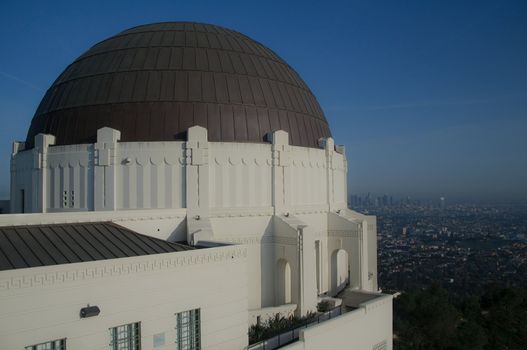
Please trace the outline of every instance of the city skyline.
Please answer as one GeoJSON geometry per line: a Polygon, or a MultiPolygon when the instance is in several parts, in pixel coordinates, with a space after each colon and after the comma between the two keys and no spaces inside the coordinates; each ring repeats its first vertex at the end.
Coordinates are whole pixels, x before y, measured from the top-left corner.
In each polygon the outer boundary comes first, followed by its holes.
{"type": "Polygon", "coordinates": [[[426,4],[415,2],[402,6],[388,2],[374,4],[333,2],[322,6],[302,2],[281,4],[291,10],[274,12],[276,4],[206,3],[202,6],[175,2],[108,4],[95,2],[73,9],[65,3],[42,4],[6,3],[2,5],[0,37],[8,48],[0,58],[0,116],[3,123],[0,134],[0,199],[9,197],[9,159],[12,140],[25,140],[27,126],[46,89],[67,64],[80,55],[85,49],[111,34],[140,23],[184,19],[219,24],[248,34],[273,48],[303,76],[318,98],[329,122],[333,126],[334,138],[346,146],[349,163],[349,193],[388,193],[419,198],[444,196],[449,200],[488,200],[527,202],[527,165],[525,161],[527,120],[527,91],[524,83],[527,79],[527,48],[523,45],[526,35],[527,5],[521,1],[502,3],[469,1],[461,3],[426,4]],[[272,18],[274,26],[267,25],[272,18]]]}

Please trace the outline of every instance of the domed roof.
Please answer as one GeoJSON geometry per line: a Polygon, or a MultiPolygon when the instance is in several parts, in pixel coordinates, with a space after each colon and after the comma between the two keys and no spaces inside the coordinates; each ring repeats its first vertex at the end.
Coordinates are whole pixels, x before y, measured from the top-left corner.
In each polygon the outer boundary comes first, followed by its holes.
{"type": "Polygon", "coordinates": [[[121,131],[121,142],[186,140],[186,130],[193,125],[200,125],[208,129],[209,141],[238,142],[264,142],[266,133],[280,129],[289,132],[291,145],[317,147],[319,138],[331,136],[327,121],[314,95],[296,72],[270,49],[238,32],[213,25],[181,22],[169,22],[139,26],[122,32],[95,45],[69,65],[48,90],[35,113],[26,140],[27,147],[32,147],[35,134],[44,133],[56,135],[56,145],[87,143],[95,142],[97,129],[107,126],[121,131]]]}

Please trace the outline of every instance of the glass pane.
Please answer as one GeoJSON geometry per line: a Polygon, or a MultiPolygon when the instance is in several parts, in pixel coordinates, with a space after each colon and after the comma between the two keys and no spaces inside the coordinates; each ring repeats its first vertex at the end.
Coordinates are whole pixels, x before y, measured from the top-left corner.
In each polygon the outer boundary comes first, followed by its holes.
{"type": "Polygon", "coordinates": [[[116,327],[110,329],[111,341],[110,345],[113,350],[140,350],[140,323],[133,323],[116,327]]]}
{"type": "Polygon", "coordinates": [[[186,311],[176,314],[176,349],[181,350],[200,350],[200,310],[198,309],[192,310],[186,311]]]}
{"type": "Polygon", "coordinates": [[[65,350],[66,339],[62,339],[58,340],[55,340],[44,343],[34,345],[25,347],[25,350],[65,350]]]}

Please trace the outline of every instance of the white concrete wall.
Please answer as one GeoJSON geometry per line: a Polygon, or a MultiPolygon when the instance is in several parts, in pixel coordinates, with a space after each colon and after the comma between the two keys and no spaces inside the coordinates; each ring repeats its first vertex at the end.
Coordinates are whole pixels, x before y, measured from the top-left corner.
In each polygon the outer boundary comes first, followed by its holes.
{"type": "Polygon", "coordinates": [[[354,222],[360,222],[365,221],[367,226],[366,232],[367,250],[367,261],[368,281],[364,288],[365,290],[374,291],[378,291],[377,260],[377,221],[375,216],[369,215],[365,215],[348,209],[341,211],[341,215],[354,222]]]}
{"type": "Polygon", "coordinates": [[[359,305],[359,308],[336,318],[306,329],[300,332],[300,339],[296,342],[282,348],[289,350],[306,350],[333,349],[338,350],[342,349],[365,350],[393,350],[392,331],[392,322],[393,318],[392,309],[392,296],[385,295],[359,305]]]}
{"type": "Polygon", "coordinates": [[[290,165],[290,172],[287,184],[290,189],[290,200],[291,206],[322,205],[327,204],[326,170],[326,159],[324,149],[318,149],[292,146],[291,149],[291,157],[292,161],[290,165]]]}
{"type": "Polygon", "coordinates": [[[153,349],[153,334],[165,333],[166,345],[155,349],[173,349],[175,338],[175,313],[196,308],[201,308],[201,337],[203,349],[243,349],[247,344],[248,315],[247,294],[247,252],[244,246],[227,246],[223,247],[137,257],[5,271],[0,273],[0,349],[22,349],[26,346],[67,337],[67,348],[79,350],[107,349],[110,341],[109,328],[133,322],[141,322],[141,346],[143,350],[153,349]],[[99,316],[81,319],[78,312],[88,304],[98,306],[101,311],[99,316]]]}
{"type": "Polygon", "coordinates": [[[33,153],[30,151],[26,151],[16,154],[11,161],[11,190],[10,199],[11,213],[32,212],[37,211],[33,204],[33,193],[36,193],[37,189],[35,187],[33,180],[33,171],[34,167],[33,158],[33,153]],[[22,198],[22,191],[24,194],[24,198],[22,198]],[[22,206],[24,206],[24,210],[22,210],[22,206]]]}
{"type": "Polygon", "coordinates": [[[272,205],[271,198],[272,189],[271,158],[271,144],[263,144],[223,143],[210,143],[209,164],[209,204],[211,208],[250,207],[268,207],[272,205]]]}
{"type": "Polygon", "coordinates": [[[134,142],[132,143],[119,143],[118,151],[120,163],[117,167],[117,209],[166,208],[186,208],[185,183],[185,165],[184,142],[134,142]]]}
{"type": "Polygon", "coordinates": [[[46,184],[49,195],[48,194],[46,203],[47,211],[71,211],[88,210],[88,208],[93,208],[93,147],[90,145],[76,145],[72,146],[58,146],[51,148],[52,152],[48,152],[47,165],[46,171],[48,172],[46,184]]]}
{"type": "MultiPolygon", "coordinates": [[[[188,206],[187,183],[194,184],[195,179],[188,179],[186,168],[192,161],[192,147],[200,147],[191,142],[118,142],[121,133],[109,128],[103,128],[98,131],[98,143],[92,144],[53,146],[54,136],[40,134],[42,147],[23,151],[23,145],[16,143],[13,148],[12,163],[12,186],[13,212],[21,212],[21,189],[25,191],[25,202],[26,212],[80,211],[184,208],[188,206]],[[40,176],[44,179],[44,187],[39,182],[40,176]]],[[[203,184],[197,184],[203,195],[206,187],[208,208],[256,208],[273,206],[277,185],[281,190],[282,205],[287,208],[323,206],[345,208],[347,195],[346,175],[347,167],[345,155],[335,151],[331,140],[328,150],[285,145],[281,151],[280,162],[275,165],[273,144],[206,142],[201,163],[208,168],[208,188],[203,184]],[[273,166],[279,166],[283,175],[279,179],[273,177],[273,166]]]]}
{"type": "Polygon", "coordinates": [[[266,214],[266,210],[262,210],[258,216],[256,212],[250,216],[246,213],[238,213],[238,216],[234,216],[236,212],[230,212],[230,216],[223,216],[218,210],[214,214],[216,217],[211,218],[211,223],[214,234],[214,239],[217,241],[238,244],[245,244],[248,250],[249,292],[249,304],[251,309],[256,309],[275,305],[274,296],[275,261],[274,254],[274,246],[270,238],[273,236],[272,217],[272,210],[268,209],[266,214]]]}
{"type": "Polygon", "coordinates": [[[337,152],[333,152],[333,159],[332,163],[333,167],[333,182],[334,200],[337,207],[342,208],[346,208],[347,206],[347,162],[345,154],[341,154],[337,152]]]}
{"type": "MultiPolygon", "coordinates": [[[[341,248],[347,252],[351,287],[373,291],[377,289],[376,235],[375,218],[354,213],[347,209],[347,164],[344,147],[335,145],[331,138],[322,141],[319,149],[289,146],[287,133],[279,130],[272,134],[272,143],[222,143],[208,142],[206,128],[191,127],[188,142],[119,142],[120,132],[105,127],[98,131],[98,142],[92,145],[52,146],[53,137],[40,134],[40,148],[23,151],[23,145],[15,144],[12,158],[13,206],[17,209],[17,195],[22,187],[26,189],[26,209],[32,211],[64,212],[75,211],[69,217],[55,217],[59,220],[110,220],[136,231],[171,241],[215,241],[247,244],[249,256],[249,308],[255,310],[277,306],[277,279],[279,261],[287,261],[291,269],[291,283],[292,303],[297,304],[297,314],[303,314],[316,308],[318,293],[336,294],[337,290],[332,290],[332,254],[341,248]],[[46,199],[44,208],[38,205],[41,198],[46,199]],[[315,246],[320,248],[317,265],[315,246]],[[39,188],[41,177],[47,185],[39,188]]],[[[49,217],[14,216],[4,222],[44,221],[51,222],[56,212],[49,217]]]]}

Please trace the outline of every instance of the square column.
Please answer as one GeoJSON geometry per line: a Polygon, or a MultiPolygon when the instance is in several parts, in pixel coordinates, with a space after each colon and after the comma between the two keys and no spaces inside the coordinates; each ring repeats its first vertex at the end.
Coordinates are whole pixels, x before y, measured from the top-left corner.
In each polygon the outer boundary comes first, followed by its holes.
{"type": "Polygon", "coordinates": [[[192,244],[197,244],[199,240],[205,240],[212,239],[213,234],[209,218],[209,155],[208,134],[207,129],[200,126],[194,126],[188,129],[188,136],[185,148],[186,186],[187,220],[188,231],[187,241],[192,244]]]}
{"type": "Polygon", "coordinates": [[[368,247],[368,224],[366,220],[363,220],[358,226],[359,249],[360,259],[360,290],[370,290],[369,285],[369,280],[368,247]]]}
{"type": "Polygon", "coordinates": [[[116,210],[116,160],[118,144],[121,136],[120,131],[107,127],[97,130],[97,141],[94,145],[94,178],[93,182],[94,194],[94,211],[112,210],[116,210]]]}
{"type": "Polygon", "coordinates": [[[46,212],[47,206],[47,197],[48,193],[47,184],[48,169],[47,167],[48,147],[55,144],[55,136],[40,133],[36,135],[34,139],[33,158],[34,163],[33,168],[33,180],[31,194],[32,192],[32,205],[31,212],[38,212],[42,213],[46,212]]]}
{"type": "Polygon", "coordinates": [[[289,211],[290,201],[290,190],[287,185],[290,174],[289,172],[291,147],[289,143],[288,133],[282,130],[278,130],[269,135],[272,143],[272,204],[274,208],[275,215],[280,215],[289,211]]]}
{"type": "Polygon", "coordinates": [[[331,212],[336,209],[335,203],[335,199],[334,188],[335,190],[334,181],[334,171],[333,160],[335,149],[334,140],[331,137],[327,138],[318,140],[320,145],[325,151],[326,161],[326,176],[327,198],[327,203],[331,212]]]}

